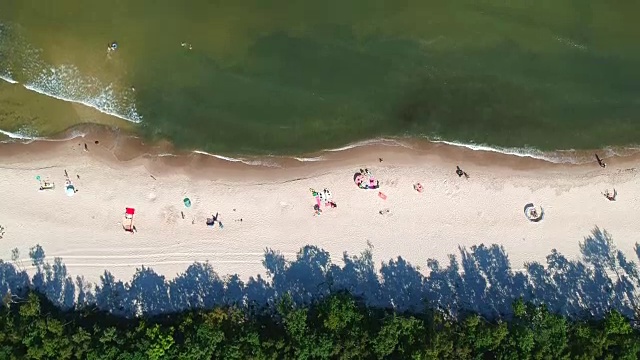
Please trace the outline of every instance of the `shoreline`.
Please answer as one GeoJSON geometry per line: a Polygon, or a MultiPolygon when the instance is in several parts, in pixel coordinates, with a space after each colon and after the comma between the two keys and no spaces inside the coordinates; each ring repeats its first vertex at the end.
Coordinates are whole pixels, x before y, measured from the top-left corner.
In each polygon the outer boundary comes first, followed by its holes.
{"type": "MultiPolygon", "coordinates": [[[[425,150],[435,145],[440,144],[472,150],[502,154],[525,158],[539,159],[553,163],[568,163],[579,164],[591,162],[594,152],[598,152],[603,158],[640,154],[640,144],[628,144],[624,146],[609,146],[600,149],[578,150],[572,149],[540,150],[534,147],[527,146],[520,148],[512,148],[482,144],[468,143],[421,136],[391,136],[355,141],[333,149],[322,149],[309,153],[266,156],[262,155],[222,154],[211,154],[201,150],[195,149],[191,151],[177,150],[162,155],[169,156],[179,156],[191,153],[196,153],[215,157],[233,162],[242,162],[248,165],[260,165],[273,166],[273,160],[294,159],[302,162],[313,161],[322,161],[324,155],[360,147],[379,146],[398,146],[413,149],[425,150]],[[268,160],[263,165],[263,160],[268,160]]],[[[0,143],[16,141],[56,141],[67,140],[86,135],[105,132],[108,125],[101,123],[86,122],[74,125],[58,134],[51,137],[41,137],[27,135],[0,129],[0,143]],[[77,129],[89,129],[86,134],[77,129]],[[2,136],[9,138],[2,141],[2,136]],[[103,128],[96,131],[95,128],[103,128]]],[[[12,85],[16,85],[26,90],[45,97],[59,100],[94,111],[106,117],[112,117],[123,122],[134,125],[142,122],[141,118],[128,118],[123,115],[104,110],[89,103],[64,97],[18,82],[7,76],[0,76],[0,80],[12,85]]],[[[133,132],[129,135],[134,138],[139,137],[133,132]]],[[[111,131],[120,132],[116,127],[111,131]]],[[[166,144],[166,140],[161,141],[166,144]]]]}
{"type": "MultiPolygon", "coordinates": [[[[167,156],[179,156],[191,153],[196,153],[215,157],[233,162],[242,162],[248,165],[262,165],[262,160],[268,160],[267,165],[275,159],[295,159],[302,162],[313,161],[321,161],[323,156],[327,154],[362,147],[385,145],[399,146],[414,149],[425,150],[438,144],[478,151],[488,152],[542,160],[554,163],[567,163],[580,164],[590,162],[593,158],[593,153],[598,152],[604,160],[609,157],[624,157],[640,153],[640,144],[628,144],[624,146],[609,146],[600,149],[578,150],[572,149],[540,150],[534,147],[510,148],[483,144],[465,143],[421,136],[398,136],[394,137],[382,137],[357,141],[332,149],[322,149],[310,153],[268,156],[233,154],[211,154],[201,150],[195,149],[191,151],[176,150],[163,154],[167,156]]],[[[68,140],[85,135],[91,135],[107,132],[107,125],[98,123],[89,122],[75,125],[51,137],[40,137],[27,135],[0,129],[0,144],[14,141],[59,141],[68,140]],[[2,135],[9,139],[2,141],[2,135]]],[[[16,81],[9,77],[0,75],[0,80],[12,85],[19,86],[25,90],[49,98],[59,100],[94,111],[104,116],[111,117],[133,125],[141,123],[142,118],[132,119],[120,114],[110,112],[83,101],[66,98],[16,81]]],[[[129,135],[134,138],[139,137],[133,132],[129,135]]],[[[114,127],[111,131],[120,132],[114,127]]],[[[165,145],[168,141],[162,140],[165,145]]]]}
{"type": "Polygon", "coordinates": [[[587,150],[576,150],[572,149],[549,151],[543,151],[533,148],[505,148],[474,144],[467,144],[454,141],[429,139],[416,137],[384,137],[354,142],[334,149],[324,149],[312,152],[293,155],[243,155],[215,154],[196,149],[192,151],[177,149],[168,141],[162,139],[153,144],[148,144],[134,132],[104,125],[90,123],[73,126],[57,136],[48,138],[34,137],[10,132],[0,129],[0,133],[9,139],[0,141],[4,151],[13,152],[10,147],[38,143],[44,148],[49,144],[71,142],[77,139],[88,139],[92,142],[96,140],[104,142],[124,141],[132,152],[123,158],[133,158],[141,156],[169,157],[180,159],[196,155],[209,157],[222,161],[250,166],[284,168],[297,167],[295,163],[319,163],[345,158],[341,154],[352,152],[359,153],[369,151],[373,153],[379,152],[383,154],[387,152],[413,154],[417,155],[436,152],[448,155],[478,153],[489,157],[494,156],[501,161],[508,158],[537,161],[560,165],[583,165],[595,162],[594,154],[598,153],[602,160],[640,158],[640,146],[634,145],[587,150]]]}

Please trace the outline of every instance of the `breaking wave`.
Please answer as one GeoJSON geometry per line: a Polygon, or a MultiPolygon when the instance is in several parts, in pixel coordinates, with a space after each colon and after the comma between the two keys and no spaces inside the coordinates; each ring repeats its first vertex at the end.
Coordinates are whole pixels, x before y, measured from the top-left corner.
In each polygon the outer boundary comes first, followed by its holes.
{"type": "Polygon", "coordinates": [[[134,90],[129,86],[121,86],[113,81],[107,81],[83,74],[72,64],[52,65],[43,60],[42,50],[34,47],[21,38],[19,34],[7,25],[0,24],[0,79],[11,84],[22,86],[28,90],[61,100],[81,104],[95,109],[100,112],[139,124],[143,118],[138,112],[136,107],[134,90]]]}

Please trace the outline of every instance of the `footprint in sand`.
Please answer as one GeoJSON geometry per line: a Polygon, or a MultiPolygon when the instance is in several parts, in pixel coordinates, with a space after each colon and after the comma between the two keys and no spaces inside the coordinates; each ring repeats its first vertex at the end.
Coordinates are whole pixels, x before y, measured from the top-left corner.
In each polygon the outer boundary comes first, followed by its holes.
{"type": "Polygon", "coordinates": [[[393,179],[385,182],[384,185],[387,187],[393,188],[397,187],[398,180],[397,179],[393,179]]]}
{"type": "Polygon", "coordinates": [[[280,202],[281,210],[282,214],[283,213],[287,211],[292,209],[292,206],[289,204],[285,202],[280,202]]]}
{"type": "Polygon", "coordinates": [[[459,185],[455,184],[450,184],[445,180],[443,183],[444,191],[446,195],[450,196],[458,194],[460,192],[460,188],[459,185]]]}
{"type": "Polygon", "coordinates": [[[168,206],[162,209],[162,218],[166,224],[175,224],[180,216],[180,215],[175,207],[176,206],[168,206]]]}

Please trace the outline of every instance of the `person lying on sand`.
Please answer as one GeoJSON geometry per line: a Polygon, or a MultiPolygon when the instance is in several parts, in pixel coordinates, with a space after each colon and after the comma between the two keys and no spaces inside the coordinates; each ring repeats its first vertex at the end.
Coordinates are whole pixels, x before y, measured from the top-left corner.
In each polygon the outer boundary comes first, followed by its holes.
{"type": "Polygon", "coordinates": [[[417,192],[422,192],[423,190],[423,186],[419,183],[415,183],[413,186],[414,190],[419,191],[417,192]]]}
{"type": "Polygon", "coordinates": [[[609,201],[615,201],[615,200],[617,193],[615,189],[613,189],[613,193],[609,192],[608,188],[603,194],[609,201]]]}

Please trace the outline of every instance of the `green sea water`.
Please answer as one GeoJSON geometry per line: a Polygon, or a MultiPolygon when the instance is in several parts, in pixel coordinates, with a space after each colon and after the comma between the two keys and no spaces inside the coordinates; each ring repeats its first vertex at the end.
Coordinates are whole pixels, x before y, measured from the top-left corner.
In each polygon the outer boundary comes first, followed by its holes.
{"type": "Polygon", "coordinates": [[[124,1],[62,0],[54,1],[4,0],[0,8],[0,74],[20,84],[0,84],[0,106],[7,102],[6,87],[26,85],[34,91],[11,102],[14,112],[0,112],[0,130],[15,131],[26,126],[44,136],[90,118],[60,115],[16,116],[30,111],[36,91],[79,102],[139,122],[136,129],[149,138],[167,138],[180,147],[230,154],[291,154],[341,146],[354,141],[383,136],[413,136],[506,147],[535,147],[542,150],[595,148],[640,143],[640,21],[640,2],[592,0],[438,1],[433,0],[271,1],[244,0],[226,1],[124,1]],[[107,45],[116,40],[119,49],[107,52],[107,45]]]}

